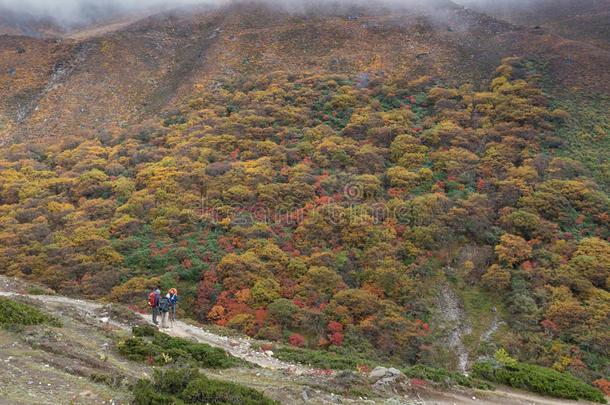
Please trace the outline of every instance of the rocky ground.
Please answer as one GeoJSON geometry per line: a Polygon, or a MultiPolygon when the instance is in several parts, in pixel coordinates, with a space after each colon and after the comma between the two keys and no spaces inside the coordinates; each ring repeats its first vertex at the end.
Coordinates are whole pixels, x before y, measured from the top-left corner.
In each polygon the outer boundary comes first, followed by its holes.
{"type": "MultiPolygon", "coordinates": [[[[14,330],[0,328],[0,361],[3,370],[0,374],[0,404],[126,404],[132,401],[128,386],[139,378],[147,378],[151,373],[151,367],[122,359],[115,350],[116,342],[128,335],[132,326],[149,323],[149,316],[135,313],[122,307],[52,295],[32,295],[32,286],[19,280],[0,277],[0,294],[24,301],[61,319],[63,327],[37,326],[14,330]]],[[[287,404],[339,404],[343,403],[366,404],[568,404],[577,402],[553,400],[521,392],[500,388],[494,392],[465,389],[442,389],[429,383],[415,384],[397,369],[378,367],[364,375],[348,372],[316,370],[302,365],[286,363],[273,357],[273,353],[259,348],[265,343],[238,336],[223,336],[185,322],[176,322],[172,328],[162,331],[171,335],[187,338],[225,349],[233,355],[260,366],[255,368],[236,368],[224,370],[201,370],[209,377],[243,384],[264,392],[267,396],[287,404]]]]}

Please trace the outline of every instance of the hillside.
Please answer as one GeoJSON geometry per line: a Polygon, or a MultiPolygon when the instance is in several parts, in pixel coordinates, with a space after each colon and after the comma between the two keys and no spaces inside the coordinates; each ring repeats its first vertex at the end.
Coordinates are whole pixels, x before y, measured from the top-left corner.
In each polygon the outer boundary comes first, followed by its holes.
{"type": "MultiPolygon", "coordinates": [[[[148,324],[149,316],[144,317],[123,307],[44,294],[40,287],[9,278],[0,278],[0,318],[7,298],[53,319],[53,324],[18,325],[26,318],[14,319],[11,325],[2,324],[0,331],[2,350],[0,356],[4,369],[0,382],[4,401],[11,404],[53,404],[57,403],[90,404],[108,403],[123,404],[133,401],[133,392],[130,388],[137,380],[151,378],[155,369],[171,370],[176,366],[171,362],[161,367],[126,359],[120,348],[130,337],[134,330],[148,324]]],[[[204,375],[216,381],[228,381],[252,388],[281,403],[302,404],[350,403],[359,404],[431,402],[437,404],[539,404],[568,405],[578,402],[549,399],[500,386],[491,391],[436,383],[430,380],[408,379],[403,375],[388,382],[374,384],[375,378],[368,376],[369,372],[354,373],[338,370],[322,370],[278,360],[270,350],[264,351],[259,347],[274,345],[273,350],[282,351],[279,347],[269,342],[252,340],[233,334],[218,334],[222,329],[211,332],[193,325],[177,322],[172,329],[163,331],[172,336],[223,349],[236,359],[250,361],[219,369],[208,365],[202,368],[204,375]]]]}
{"type": "Polygon", "coordinates": [[[561,398],[599,398],[596,387],[608,391],[610,320],[610,230],[607,50],[590,41],[565,40],[558,32],[517,25],[442,0],[427,6],[402,9],[329,7],[313,12],[291,12],[256,3],[240,3],[214,9],[186,9],[89,26],[58,37],[0,36],[0,135],[0,273],[44,284],[63,295],[104,301],[142,309],[150,289],[178,287],[180,316],[280,345],[290,345],[281,361],[341,365],[354,371],[379,363],[411,370],[445,369],[496,382],[523,382],[531,390],[561,398]],[[565,377],[588,384],[582,392],[570,385],[551,383],[565,377]]]}
{"type": "Polygon", "coordinates": [[[516,24],[534,27],[545,30],[549,30],[555,34],[570,40],[587,42],[597,47],[609,50],[609,42],[608,44],[610,15],[610,3],[606,0],[584,0],[576,2],[569,0],[555,0],[525,1],[513,3],[506,3],[481,0],[462,0],[458,2],[477,10],[516,24]]]}
{"type": "Polygon", "coordinates": [[[403,11],[339,10],[322,14],[290,14],[263,6],[239,5],[205,13],[176,12],[148,18],[107,34],[99,27],[100,36],[76,41],[68,37],[61,39],[5,36],[0,44],[0,90],[6,95],[0,103],[1,138],[23,136],[30,138],[56,136],[66,131],[81,133],[88,138],[98,132],[110,132],[176,106],[176,102],[193,91],[193,86],[240,72],[270,71],[357,72],[373,69],[393,74],[429,75],[452,84],[465,80],[481,83],[492,78],[492,72],[503,57],[532,55],[549,63],[553,81],[562,86],[587,85],[603,90],[609,81],[606,66],[609,59],[608,52],[592,51],[589,44],[565,40],[543,31],[511,25],[449,3],[440,2],[434,8],[403,11]]]}

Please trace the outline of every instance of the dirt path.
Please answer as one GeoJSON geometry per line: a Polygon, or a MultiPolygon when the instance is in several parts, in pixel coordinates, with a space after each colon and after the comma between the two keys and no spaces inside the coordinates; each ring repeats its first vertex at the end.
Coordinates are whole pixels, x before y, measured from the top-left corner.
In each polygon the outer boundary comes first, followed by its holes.
{"type": "MultiPolygon", "coordinates": [[[[314,373],[313,369],[300,365],[291,364],[272,357],[273,353],[270,351],[264,352],[260,350],[252,348],[252,344],[261,344],[263,343],[246,337],[231,337],[221,336],[208,332],[201,328],[196,326],[187,324],[181,321],[177,321],[172,328],[164,329],[159,329],[168,335],[185,338],[193,338],[200,342],[223,349],[232,355],[258,365],[262,367],[277,370],[285,370],[298,375],[305,373],[314,373]]],[[[143,318],[151,324],[150,315],[144,314],[140,314],[143,318]]]]}

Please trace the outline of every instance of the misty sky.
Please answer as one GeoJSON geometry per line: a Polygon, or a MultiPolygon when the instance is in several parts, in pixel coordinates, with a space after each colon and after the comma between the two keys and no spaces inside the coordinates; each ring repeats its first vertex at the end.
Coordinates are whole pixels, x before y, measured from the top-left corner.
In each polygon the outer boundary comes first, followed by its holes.
{"type": "MultiPolygon", "coordinates": [[[[127,12],[151,9],[161,9],[174,8],[186,5],[216,5],[229,3],[235,0],[0,0],[0,10],[7,9],[17,14],[26,15],[38,18],[50,18],[61,25],[70,25],[85,24],[100,18],[127,12]]],[[[327,3],[347,5],[351,4],[370,5],[372,1],[396,6],[416,3],[425,5],[428,0],[262,0],[277,6],[284,6],[290,8],[327,3]]],[[[536,0],[493,0],[494,4],[502,3],[506,6],[512,6],[530,4],[536,0]]],[[[456,3],[468,6],[477,3],[484,3],[492,0],[454,0],[456,3]]]]}
{"type": "Polygon", "coordinates": [[[61,24],[76,24],[89,22],[97,18],[119,13],[149,9],[172,8],[188,5],[220,4],[224,0],[0,0],[0,10],[7,9],[19,15],[26,15],[38,18],[50,18],[61,24]]]}

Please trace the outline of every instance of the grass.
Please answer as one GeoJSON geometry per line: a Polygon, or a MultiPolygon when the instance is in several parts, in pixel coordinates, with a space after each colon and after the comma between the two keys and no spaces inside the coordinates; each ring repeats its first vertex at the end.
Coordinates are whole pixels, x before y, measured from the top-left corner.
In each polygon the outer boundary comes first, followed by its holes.
{"type": "Polygon", "coordinates": [[[223,350],[203,343],[195,343],[185,339],[170,336],[158,331],[151,325],[132,328],[134,337],[130,337],[118,343],[117,347],[119,354],[130,360],[141,362],[145,361],[155,365],[163,365],[171,363],[185,363],[195,366],[206,368],[225,368],[241,366],[253,366],[245,361],[231,356],[223,350]]]}
{"type": "Polygon", "coordinates": [[[188,369],[169,370],[165,371],[155,370],[152,380],[139,380],[133,388],[134,398],[133,405],[190,404],[202,404],[206,403],[221,404],[266,405],[275,405],[280,403],[266,397],[259,391],[235,383],[210,379],[199,373],[198,369],[186,368],[188,369]]]}
{"type": "Polygon", "coordinates": [[[31,287],[26,290],[27,294],[32,295],[47,295],[47,290],[43,288],[37,287],[31,287]]]}
{"type": "Polygon", "coordinates": [[[51,326],[61,327],[62,325],[60,320],[50,315],[45,314],[33,307],[27,304],[7,298],[0,298],[0,326],[4,327],[19,326],[27,326],[44,324],[51,326]]]}
{"type": "Polygon", "coordinates": [[[559,151],[558,155],[572,158],[582,162],[595,180],[601,184],[606,186],[610,185],[609,165],[610,151],[610,138],[607,134],[610,129],[610,121],[608,117],[607,109],[610,105],[610,99],[607,95],[590,93],[582,90],[562,94],[554,99],[554,107],[564,109],[571,114],[566,125],[557,126],[556,136],[569,139],[568,147],[564,151],[559,151]]]}
{"type": "Polygon", "coordinates": [[[489,293],[482,288],[477,286],[470,286],[462,281],[460,287],[455,289],[464,303],[465,312],[468,316],[468,322],[472,328],[472,332],[464,337],[464,341],[470,352],[475,352],[480,342],[480,338],[483,333],[488,330],[491,325],[494,314],[491,307],[495,304],[497,307],[495,312],[499,315],[502,311],[501,302],[492,299],[489,293]]]}

